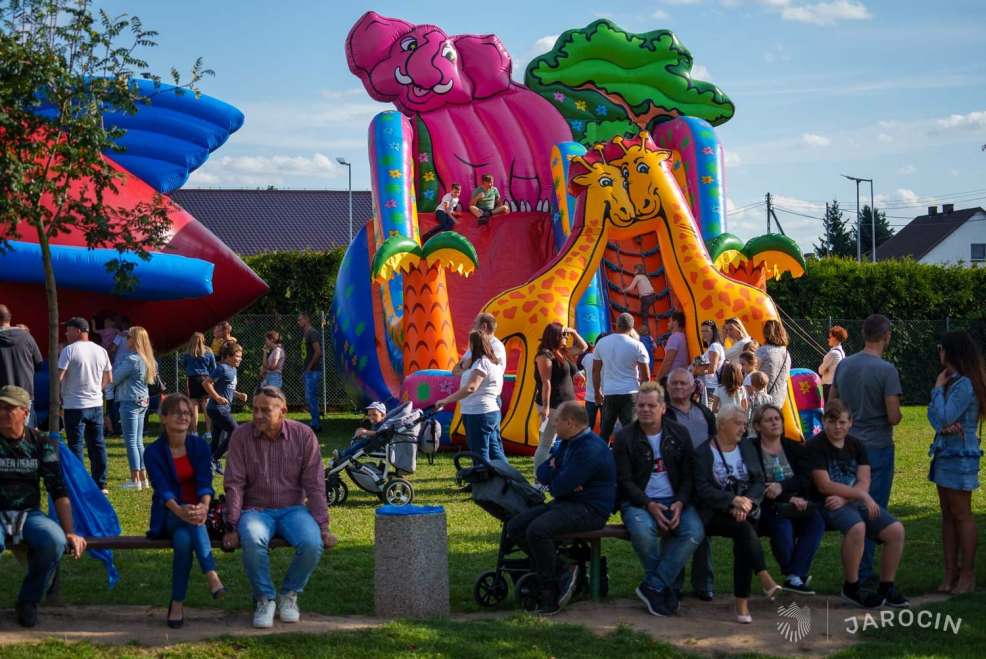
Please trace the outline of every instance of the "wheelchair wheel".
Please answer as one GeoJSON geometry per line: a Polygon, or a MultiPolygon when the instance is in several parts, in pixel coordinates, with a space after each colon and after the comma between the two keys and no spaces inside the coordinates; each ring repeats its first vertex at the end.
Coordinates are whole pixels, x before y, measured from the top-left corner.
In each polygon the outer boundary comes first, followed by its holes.
{"type": "Polygon", "coordinates": [[[534,611],[538,606],[540,602],[540,586],[538,578],[534,572],[523,575],[516,583],[515,588],[515,596],[520,607],[526,611],[534,611]]]}
{"type": "Polygon", "coordinates": [[[493,607],[497,605],[507,597],[509,588],[507,582],[503,576],[494,571],[489,571],[480,575],[477,579],[474,586],[474,598],[479,605],[486,607],[493,607]]]}
{"type": "Polygon", "coordinates": [[[328,506],[340,505],[344,504],[348,497],[349,490],[345,482],[339,479],[327,487],[327,502],[328,506]]]}
{"type": "Polygon", "coordinates": [[[414,490],[412,484],[404,478],[396,478],[389,481],[385,487],[383,493],[383,498],[386,503],[393,505],[404,505],[412,503],[414,498],[414,490]]]}

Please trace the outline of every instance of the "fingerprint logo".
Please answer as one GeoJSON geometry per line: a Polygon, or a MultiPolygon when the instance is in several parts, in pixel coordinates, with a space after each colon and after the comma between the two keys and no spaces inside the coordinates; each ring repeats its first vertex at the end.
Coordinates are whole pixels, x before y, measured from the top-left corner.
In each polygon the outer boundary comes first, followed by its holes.
{"type": "Polygon", "coordinates": [[[811,628],[811,609],[807,606],[799,606],[796,602],[786,606],[778,606],[777,613],[781,619],[776,624],[778,630],[783,637],[788,641],[792,643],[797,643],[807,636],[811,628]]]}

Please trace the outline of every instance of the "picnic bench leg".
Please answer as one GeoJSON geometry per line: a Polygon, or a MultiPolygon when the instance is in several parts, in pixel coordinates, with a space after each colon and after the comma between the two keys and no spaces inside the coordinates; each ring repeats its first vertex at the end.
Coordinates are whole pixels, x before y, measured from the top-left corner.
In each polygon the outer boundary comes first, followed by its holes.
{"type": "Polygon", "coordinates": [[[595,538],[590,540],[590,579],[591,597],[593,601],[598,602],[601,598],[601,568],[600,564],[601,548],[601,539],[595,538]]]}

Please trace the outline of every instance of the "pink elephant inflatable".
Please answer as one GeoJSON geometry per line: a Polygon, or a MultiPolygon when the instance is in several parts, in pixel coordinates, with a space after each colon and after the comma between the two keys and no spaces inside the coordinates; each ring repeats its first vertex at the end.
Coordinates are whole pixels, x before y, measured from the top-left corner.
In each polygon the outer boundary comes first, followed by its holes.
{"type": "Polygon", "coordinates": [[[435,25],[416,25],[369,11],[360,18],[347,36],[346,47],[349,69],[360,78],[370,96],[379,101],[392,102],[400,112],[410,117],[415,128],[414,145],[418,163],[433,163],[438,182],[438,194],[446,192],[453,182],[462,183],[466,197],[484,174],[491,174],[501,193],[514,210],[549,212],[553,191],[548,154],[554,144],[572,139],[567,123],[549,103],[524,86],[511,81],[511,59],[501,41],[495,35],[449,35],[435,25]]]}

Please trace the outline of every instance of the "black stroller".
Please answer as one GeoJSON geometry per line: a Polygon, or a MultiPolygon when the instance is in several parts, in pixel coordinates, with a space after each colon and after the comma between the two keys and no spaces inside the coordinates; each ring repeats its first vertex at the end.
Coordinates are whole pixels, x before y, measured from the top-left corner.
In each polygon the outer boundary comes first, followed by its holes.
{"type": "MultiPolygon", "coordinates": [[[[513,516],[530,508],[544,503],[544,495],[530,484],[518,470],[502,460],[486,462],[477,454],[466,452],[455,455],[456,481],[469,487],[474,502],[502,523],[495,570],[479,574],[474,586],[474,599],[483,607],[494,607],[509,595],[508,576],[513,584],[515,597],[521,608],[531,611],[538,607],[541,590],[531,560],[506,534],[506,524],[513,516]],[[466,460],[470,462],[469,467],[462,464],[466,460]]],[[[579,564],[581,576],[576,589],[576,596],[589,591],[587,567],[591,558],[591,549],[586,541],[557,542],[559,557],[566,562],[579,564]]],[[[599,593],[604,597],[608,591],[608,578],[605,557],[601,557],[599,593]]]]}
{"type": "Polygon", "coordinates": [[[374,436],[355,438],[347,448],[335,451],[325,471],[326,493],[329,506],[344,504],[350,490],[341,476],[344,470],[353,482],[363,490],[376,495],[387,504],[400,505],[413,503],[414,487],[405,477],[416,471],[418,449],[430,457],[437,450],[441,435],[441,426],[433,417],[435,411],[416,410],[407,402],[393,409],[384,418],[374,436]]]}

